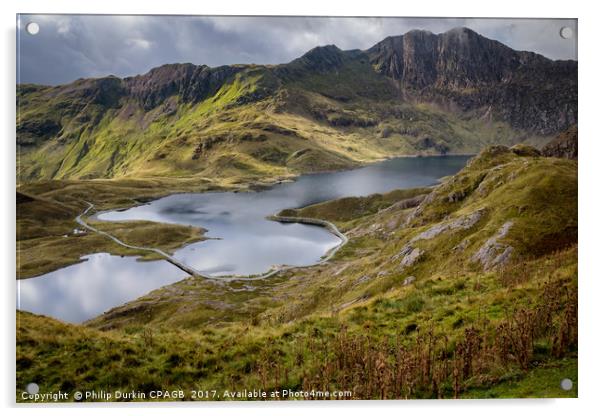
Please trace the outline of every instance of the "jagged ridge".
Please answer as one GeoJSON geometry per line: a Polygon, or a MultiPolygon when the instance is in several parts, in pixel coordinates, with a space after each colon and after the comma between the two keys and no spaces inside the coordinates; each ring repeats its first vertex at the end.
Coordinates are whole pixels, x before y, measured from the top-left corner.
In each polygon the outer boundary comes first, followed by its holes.
{"type": "Polygon", "coordinates": [[[354,166],[362,162],[396,154],[421,153],[474,152],[488,144],[512,144],[532,138],[541,141],[577,122],[576,61],[552,61],[531,52],[520,52],[461,27],[439,35],[423,31],[411,31],[402,36],[389,37],[366,51],[343,51],[333,45],[317,47],[289,63],[275,66],[236,65],[211,68],[204,65],[170,64],[152,69],[146,74],[122,79],[112,76],[96,79],[81,79],[64,86],[19,85],[17,93],[17,132],[19,181],[47,178],[79,178],[157,175],[161,176],[194,175],[213,176],[227,164],[232,173],[257,177],[289,174],[354,166]],[[420,103],[436,103],[437,111],[420,103]]]}

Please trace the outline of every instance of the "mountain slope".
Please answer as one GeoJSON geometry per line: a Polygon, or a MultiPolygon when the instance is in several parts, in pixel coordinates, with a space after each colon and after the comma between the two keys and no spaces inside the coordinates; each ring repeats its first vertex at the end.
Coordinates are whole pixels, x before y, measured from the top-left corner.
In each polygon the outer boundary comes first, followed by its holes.
{"type": "Polygon", "coordinates": [[[333,45],[317,47],[290,63],[272,66],[236,65],[211,68],[204,65],[182,64],[163,65],[143,75],[121,79],[113,76],[96,79],[81,79],[63,86],[18,85],[17,92],[18,182],[42,179],[183,176],[205,178],[226,177],[234,183],[279,178],[306,172],[347,168],[392,155],[417,154],[473,153],[490,144],[512,144],[526,140],[539,145],[576,121],[576,62],[551,61],[534,53],[518,52],[466,29],[456,29],[439,35],[414,30],[400,37],[388,38],[368,50],[343,51],[333,45]]]}

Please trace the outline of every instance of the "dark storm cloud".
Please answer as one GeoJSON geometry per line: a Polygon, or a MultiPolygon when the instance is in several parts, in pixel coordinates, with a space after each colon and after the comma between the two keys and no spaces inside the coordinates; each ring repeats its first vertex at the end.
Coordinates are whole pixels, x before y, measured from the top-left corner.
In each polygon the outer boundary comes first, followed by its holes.
{"type": "Polygon", "coordinates": [[[122,77],[146,72],[151,68],[165,63],[184,62],[214,66],[239,63],[273,64],[287,62],[318,45],[335,44],[342,49],[366,49],[387,36],[402,34],[412,29],[423,29],[439,33],[458,26],[469,27],[487,37],[498,40],[516,49],[535,51],[553,59],[576,59],[576,39],[564,40],[559,35],[560,27],[570,26],[576,35],[577,29],[575,20],[504,19],[361,18],[263,17],[92,16],[88,15],[21,15],[18,26],[19,68],[19,81],[47,84],[65,83],[81,77],[94,77],[112,74],[122,77]],[[25,25],[32,20],[40,24],[40,32],[33,37],[25,32],[25,25]]]}

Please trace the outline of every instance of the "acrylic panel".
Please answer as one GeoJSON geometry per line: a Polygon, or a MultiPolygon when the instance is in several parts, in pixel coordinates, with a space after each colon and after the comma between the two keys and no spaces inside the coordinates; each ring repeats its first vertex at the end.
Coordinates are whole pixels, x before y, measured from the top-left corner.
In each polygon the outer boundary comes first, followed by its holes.
{"type": "Polygon", "coordinates": [[[309,400],[577,397],[577,19],[412,18],[394,17],[17,15],[16,224],[17,262],[16,401],[28,403],[130,401],[309,400]]]}

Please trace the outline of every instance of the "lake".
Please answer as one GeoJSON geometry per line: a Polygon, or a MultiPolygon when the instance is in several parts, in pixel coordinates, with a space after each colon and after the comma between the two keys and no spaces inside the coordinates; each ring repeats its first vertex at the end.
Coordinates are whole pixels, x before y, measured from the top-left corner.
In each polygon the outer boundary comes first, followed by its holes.
{"type": "MultiPolygon", "coordinates": [[[[266,216],[274,214],[286,208],[297,208],[327,200],[350,196],[359,196],[436,184],[439,178],[455,173],[465,166],[469,156],[447,156],[443,157],[396,158],[348,171],[303,175],[293,182],[280,183],[260,192],[221,192],[176,194],[125,210],[99,213],[96,218],[107,221],[143,220],[199,226],[208,230],[206,236],[212,239],[188,245],[176,251],[174,257],[199,271],[213,276],[262,274],[277,265],[304,266],[314,264],[327,252],[340,243],[340,239],[322,227],[299,224],[285,224],[266,220],[266,216]]],[[[151,291],[184,278],[186,274],[166,261],[141,262],[132,257],[121,257],[103,253],[85,256],[83,262],[35,278],[18,281],[18,308],[72,322],[81,322],[151,291]]]]}

